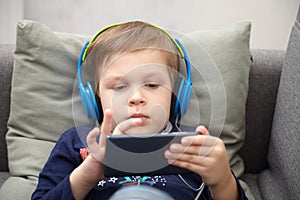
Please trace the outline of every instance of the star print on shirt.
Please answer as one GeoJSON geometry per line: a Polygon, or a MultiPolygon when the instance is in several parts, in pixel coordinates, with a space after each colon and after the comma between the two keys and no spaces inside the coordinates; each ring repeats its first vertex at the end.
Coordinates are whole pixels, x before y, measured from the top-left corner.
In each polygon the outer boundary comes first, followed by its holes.
{"type": "Polygon", "coordinates": [[[153,180],[155,184],[157,183],[161,183],[163,187],[164,185],[165,187],[166,182],[167,182],[166,178],[165,178],[161,176],[155,176],[154,175],[153,180]]]}
{"type": "Polygon", "coordinates": [[[103,187],[106,182],[107,181],[102,180],[98,182],[97,186],[102,186],[103,187]]]}
{"type": "Polygon", "coordinates": [[[134,185],[143,184],[147,184],[152,186],[158,184],[162,186],[166,186],[167,182],[167,181],[166,177],[162,176],[152,176],[154,177],[146,176],[142,176],[144,177],[138,176],[130,176],[132,177],[127,176],[125,177],[118,178],[116,177],[111,177],[103,180],[99,180],[98,184],[96,185],[99,187],[104,187],[108,185],[109,184],[128,185],[134,185]]]}
{"type": "Polygon", "coordinates": [[[107,181],[110,182],[114,183],[119,179],[115,177],[112,177],[107,181]]]}

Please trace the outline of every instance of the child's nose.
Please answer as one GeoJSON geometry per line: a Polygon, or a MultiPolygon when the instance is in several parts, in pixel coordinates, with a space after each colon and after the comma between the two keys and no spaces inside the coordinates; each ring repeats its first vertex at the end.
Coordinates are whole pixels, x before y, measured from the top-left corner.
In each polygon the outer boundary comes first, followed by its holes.
{"type": "Polygon", "coordinates": [[[139,89],[135,91],[133,95],[129,98],[129,102],[128,102],[130,106],[137,105],[144,105],[146,104],[146,100],[141,91],[141,89],[139,89]]]}

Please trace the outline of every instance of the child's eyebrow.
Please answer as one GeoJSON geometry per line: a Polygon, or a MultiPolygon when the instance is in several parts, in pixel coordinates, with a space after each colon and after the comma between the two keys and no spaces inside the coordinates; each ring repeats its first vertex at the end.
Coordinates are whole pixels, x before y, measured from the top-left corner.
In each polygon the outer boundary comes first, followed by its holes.
{"type": "Polygon", "coordinates": [[[113,75],[108,77],[107,77],[103,80],[108,81],[114,81],[112,82],[119,81],[121,79],[122,79],[123,76],[121,75],[113,75]]]}

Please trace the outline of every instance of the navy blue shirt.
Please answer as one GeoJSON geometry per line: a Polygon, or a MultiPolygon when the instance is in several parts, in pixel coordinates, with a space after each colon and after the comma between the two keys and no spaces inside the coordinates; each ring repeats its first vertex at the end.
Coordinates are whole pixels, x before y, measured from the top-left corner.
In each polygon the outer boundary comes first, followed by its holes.
{"type": "MultiPolygon", "coordinates": [[[[82,156],[80,153],[81,150],[86,148],[85,139],[92,127],[78,127],[67,130],[60,138],[50,155],[49,158],[39,176],[39,181],[36,189],[32,196],[32,199],[53,199],[57,200],[61,199],[66,200],[73,200],[74,198],[70,187],[69,176],[73,170],[81,164],[83,160],[82,156]]],[[[189,185],[183,182],[178,175],[139,176],[141,177],[134,176],[118,177],[109,177],[99,181],[89,193],[85,199],[108,199],[118,190],[123,187],[139,184],[149,185],[168,193],[170,195],[175,199],[185,200],[194,199],[199,192],[190,188],[198,189],[202,183],[201,177],[195,173],[191,174],[182,175],[182,177],[189,185]]],[[[206,185],[199,199],[211,199],[209,189],[206,185]]],[[[240,199],[247,199],[241,186],[237,180],[237,184],[239,189],[240,199]]]]}

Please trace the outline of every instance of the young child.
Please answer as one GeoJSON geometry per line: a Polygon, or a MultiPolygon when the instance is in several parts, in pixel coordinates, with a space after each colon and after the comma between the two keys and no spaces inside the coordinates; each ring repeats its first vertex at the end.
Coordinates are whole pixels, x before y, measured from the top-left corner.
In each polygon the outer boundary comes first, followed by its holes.
{"type": "Polygon", "coordinates": [[[172,132],[179,131],[175,125],[169,121],[173,114],[171,102],[174,97],[172,90],[174,83],[174,77],[172,70],[178,71],[180,49],[171,37],[164,31],[156,26],[142,22],[127,22],[107,28],[94,38],[87,48],[86,56],[93,56],[95,83],[96,95],[99,101],[100,118],[101,128],[81,127],[73,128],[65,132],[58,141],[52,152],[39,177],[39,181],[36,191],[32,194],[32,199],[108,199],[117,191],[124,187],[140,184],[147,185],[165,192],[175,199],[196,199],[202,183],[206,183],[199,199],[247,199],[242,188],[235,177],[230,168],[224,143],[219,138],[210,136],[207,129],[199,125],[195,130],[201,135],[184,137],[180,143],[173,143],[165,153],[166,159],[172,164],[189,170],[194,173],[182,175],[169,175],[134,177],[104,177],[103,170],[103,164],[107,136],[113,134],[127,134],[136,133],[140,134],[160,132],[172,132]],[[78,135],[78,130],[86,135],[86,141],[87,145],[82,142],[78,135]],[[99,135],[99,142],[96,141],[99,135]]]}

